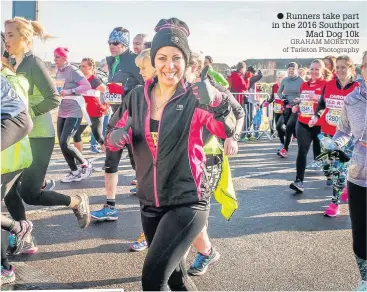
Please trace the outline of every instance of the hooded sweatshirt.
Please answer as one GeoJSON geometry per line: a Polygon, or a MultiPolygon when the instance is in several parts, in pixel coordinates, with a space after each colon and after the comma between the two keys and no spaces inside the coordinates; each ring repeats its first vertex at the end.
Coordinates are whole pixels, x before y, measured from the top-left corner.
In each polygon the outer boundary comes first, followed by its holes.
{"type": "Polygon", "coordinates": [[[304,81],[300,76],[296,75],[292,77],[285,77],[281,82],[280,86],[278,90],[278,95],[280,99],[287,99],[289,104],[291,104],[294,99],[298,97],[300,97],[300,90],[301,86],[304,81]]]}
{"type": "MultiPolygon", "coordinates": [[[[362,187],[367,187],[367,142],[363,142],[367,140],[367,89],[365,81],[362,81],[361,85],[348,95],[345,98],[339,123],[337,127],[337,131],[333,138],[333,139],[340,148],[346,145],[352,136],[354,137],[354,148],[348,172],[348,181],[349,181],[362,187]]],[[[363,196],[367,194],[359,194],[363,196]]]]}

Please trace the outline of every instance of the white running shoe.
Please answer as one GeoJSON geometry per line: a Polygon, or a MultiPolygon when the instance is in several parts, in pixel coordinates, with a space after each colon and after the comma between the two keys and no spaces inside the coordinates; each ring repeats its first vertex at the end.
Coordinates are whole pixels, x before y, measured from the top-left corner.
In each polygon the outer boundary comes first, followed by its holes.
{"type": "Polygon", "coordinates": [[[91,176],[93,168],[92,163],[87,160],[88,164],[86,167],[81,166],[80,173],[81,179],[85,179],[91,176]]]}
{"type": "Polygon", "coordinates": [[[60,180],[61,182],[62,183],[77,182],[82,180],[81,173],[80,171],[79,173],[75,175],[71,172],[69,172],[65,177],[60,180]]]}

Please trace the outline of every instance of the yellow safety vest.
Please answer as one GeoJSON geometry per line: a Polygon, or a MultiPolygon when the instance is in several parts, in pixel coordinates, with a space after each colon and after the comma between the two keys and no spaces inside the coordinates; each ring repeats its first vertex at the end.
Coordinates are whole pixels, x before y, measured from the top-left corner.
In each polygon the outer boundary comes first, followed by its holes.
{"type": "MultiPolygon", "coordinates": [[[[28,136],[27,136],[22,139],[13,145],[1,152],[1,174],[5,174],[29,167],[33,160],[31,149],[29,141],[28,136]]],[[[16,92],[24,101],[27,106],[28,104],[28,95],[29,85],[28,81],[25,77],[21,75],[17,75],[12,71],[5,67],[1,70],[1,75],[6,78],[11,86],[16,92]]]]}

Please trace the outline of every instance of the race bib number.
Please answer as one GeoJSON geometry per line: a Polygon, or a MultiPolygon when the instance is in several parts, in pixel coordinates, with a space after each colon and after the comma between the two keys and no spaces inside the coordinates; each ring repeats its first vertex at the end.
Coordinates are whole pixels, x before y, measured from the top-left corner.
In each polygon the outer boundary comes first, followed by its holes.
{"type": "Polygon", "coordinates": [[[110,104],[121,104],[122,100],[122,96],[123,95],[114,93],[106,92],[105,95],[105,100],[110,104]]]}
{"type": "Polygon", "coordinates": [[[329,110],[327,114],[326,115],[326,121],[329,125],[333,126],[337,126],[339,122],[341,114],[341,111],[339,110],[329,110]]]}
{"type": "Polygon", "coordinates": [[[314,114],[314,103],[311,101],[305,101],[300,104],[300,109],[301,115],[306,116],[313,116],[314,114]]]}
{"type": "Polygon", "coordinates": [[[273,109],[275,113],[279,114],[283,113],[282,105],[278,103],[275,103],[273,109]]]}

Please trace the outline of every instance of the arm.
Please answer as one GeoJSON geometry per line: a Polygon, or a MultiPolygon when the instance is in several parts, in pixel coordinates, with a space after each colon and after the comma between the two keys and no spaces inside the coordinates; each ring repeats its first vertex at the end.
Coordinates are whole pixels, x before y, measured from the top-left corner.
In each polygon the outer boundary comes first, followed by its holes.
{"type": "Polygon", "coordinates": [[[345,103],[342,109],[341,115],[338,126],[337,125],[337,130],[334,136],[333,137],[333,141],[340,147],[344,147],[349,141],[352,135],[346,106],[345,103]]]}
{"type": "Polygon", "coordinates": [[[267,101],[269,104],[273,102],[275,98],[274,92],[274,88],[276,84],[273,84],[272,89],[272,94],[271,92],[270,97],[267,101]]]}
{"type": "Polygon", "coordinates": [[[26,109],[14,117],[9,117],[11,118],[1,120],[1,151],[2,151],[13,145],[23,139],[26,135],[30,133],[33,127],[33,123],[29,113],[26,109]]]}
{"type": "Polygon", "coordinates": [[[197,83],[196,83],[193,88],[192,94],[199,100],[200,106],[195,110],[193,118],[197,118],[201,124],[206,126],[209,131],[214,135],[220,138],[232,137],[234,133],[236,126],[236,121],[234,116],[230,105],[228,96],[225,94],[220,92],[214,87],[210,83],[208,79],[197,83]]]}
{"type": "Polygon", "coordinates": [[[281,83],[278,90],[278,95],[280,99],[284,99],[285,97],[284,95],[283,97],[283,93],[282,95],[284,88],[284,78],[281,82],[281,83]]]}
{"type": "MultiPolygon", "coordinates": [[[[78,85],[75,89],[76,94],[82,94],[86,92],[90,89],[91,89],[91,86],[89,82],[79,70],[76,70],[72,72],[72,77],[74,82],[78,84],[78,85]]],[[[64,89],[63,92],[67,95],[71,95],[72,93],[72,89],[64,89]]]]}
{"type": "Polygon", "coordinates": [[[31,108],[31,115],[39,116],[51,111],[59,106],[60,102],[59,95],[50,75],[47,70],[43,62],[39,59],[35,57],[35,62],[31,72],[31,77],[33,80],[34,84],[44,99],[43,101],[36,105],[31,108]]]}
{"type": "Polygon", "coordinates": [[[98,90],[102,93],[104,93],[106,90],[106,86],[102,83],[95,89],[98,90]]]}
{"type": "Polygon", "coordinates": [[[249,88],[251,88],[253,84],[261,80],[263,76],[261,71],[259,70],[257,75],[256,75],[252,77],[251,77],[250,81],[249,88]]]}
{"type": "Polygon", "coordinates": [[[325,110],[326,106],[325,100],[324,97],[326,85],[325,85],[323,89],[322,93],[320,97],[316,111],[315,116],[320,117],[322,113],[319,113],[324,110],[325,110]]]}

